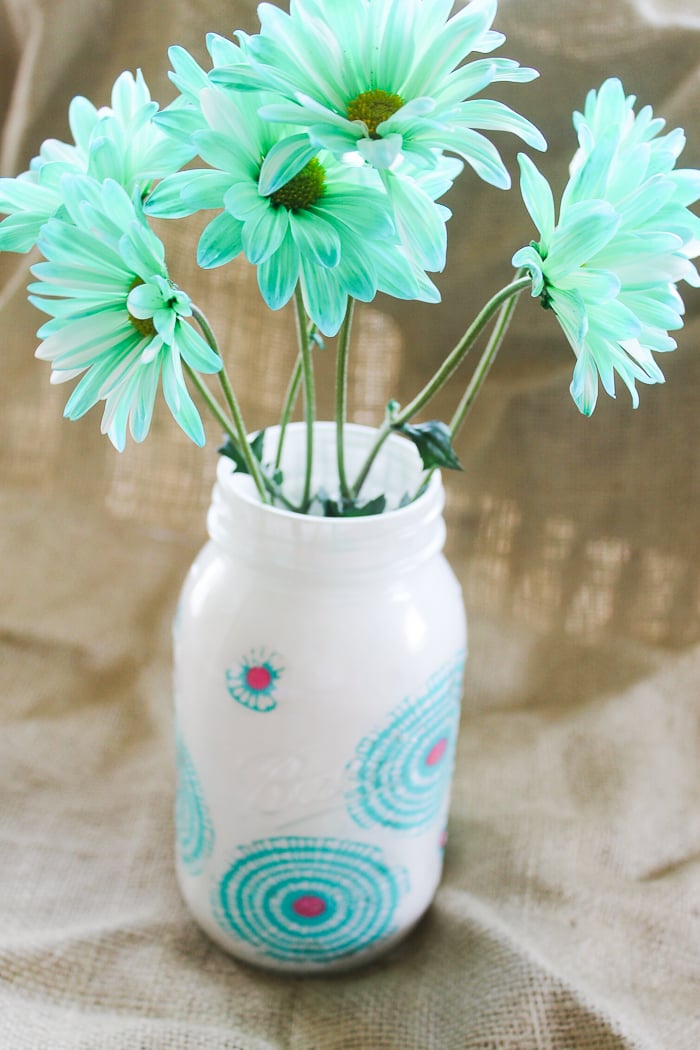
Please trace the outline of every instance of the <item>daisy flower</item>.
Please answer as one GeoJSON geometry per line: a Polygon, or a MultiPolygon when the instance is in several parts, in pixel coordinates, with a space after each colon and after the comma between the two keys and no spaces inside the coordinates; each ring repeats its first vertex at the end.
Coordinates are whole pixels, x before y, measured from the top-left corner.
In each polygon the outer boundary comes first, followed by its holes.
{"type": "Polygon", "coordinates": [[[46,260],[31,268],[37,281],[29,286],[30,301],[52,318],[37,332],[41,341],[35,356],[52,363],[52,382],[61,383],[82,376],[66,404],[65,417],[77,420],[99,401],[105,401],[102,429],[120,452],[125,447],[127,426],[136,442],[144,439],[149,429],[159,382],[173,418],[197,445],[205,444],[202,422],[185,386],[182,363],[204,374],[217,372],[223,363],[188,321],[194,311],[189,297],[169,280],[162,244],[145,223],[126,191],[110,178],[102,184],[87,176],[64,175],[60,184],[68,221],[52,218],[43,227],[37,243],[46,260]]]}
{"type": "Polygon", "coordinates": [[[557,217],[551,188],[529,158],[519,155],[522,198],[539,232],[539,240],[515,253],[513,264],[527,269],[532,277],[532,293],[556,314],[577,358],[570,390],[580,411],[589,416],[595,408],[600,380],[608,395],[615,396],[615,373],[630,390],[633,406],[639,405],[635,382],[656,383],[665,381],[652,353],[674,350],[676,343],[667,333],[682,327],[684,307],[676,285],[681,279],[698,286],[700,279],[691,259],[700,253],[700,220],[687,208],[700,197],[700,172],[673,170],[685,139],[680,129],[658,138],[664,121],[655,120],[648,106],[634,116],[634,97],[625,97],[621,83],[613,78],[588,96],[584,114],[574,117],[580,140],[557,217]]]}
{"type": "Polygon", "coordinates": [[[58,213],[63,204],[60,181],[65,173],[87,173],[101,181],[109,177],[119,183],[131,195],[142,195],[155,180],[177,170],[194,155],[188,143],[175,144],[152,120],[158,109],[139,69],[135,77],[129,72],[122,73],[114,84],[111,95],[111,107],[96,108],[88,99],[79,96],[73,99],[69,108],[69,126],[75,142],[67,143],[54,139],[46,140],[27,171],[14,178],[0,178],[0,214],[8,215],[0,224],[0,250],[26,252],[32,248],[44,223],[58,213]]]}
{"type": "Polygon", "coordinates": [[[246,50],[246,63],[214,68],[211,81],[236,89],[269,89],[283,96],[285,101],[263,107],[264,118],[302,127],[312,142],[340,157],[354,153],[380,172],[402,231],[428,270],[443,269],[444,253],[433,237],[411,237],[413,213],[419,209],[428,212],[436,229],[441,221],[430,199],[402,172],[402,159],[429,169],[444,150],[461,156],[485,181],[502,188],[510,187],[510,177],[497,151],[481,130],[513,132],[536,149],[547,148],[541,133],[527,120],[500,102],[471,97],[496,81],[528,82],[539,75],[509,59],[489,57],[463,64],[470,52],[490,55],[505,39],[491,28],[497,9],[497,0],[473,0],[449,18],[453,0],[353,0],[325,5],[316,0],[292,0],[289,15],[269,3],[259,5],[261,32],[251,37],[237,33],[246,50]]]}
{"type": "MultiPolygon", "coordinates": [[[[196,258],[205,269],[225,264],[241,253],[256,267],[260,292],[271,310],[287,304],[299,282],[307,313],[324,335],[335,335],[346,313],[348,297],[369,302],[379,290],[404,299],[439,300],[438,290],[399,242],[381,187],[359,169],[338,163],[332,154],[318,150],[302,132],[259,118],[261,98],[257,93],[232,93],[204,86],[187,107],[169,111],[167,121],[183,133],[189,128],[198,153],[211,168],[179,172],[162,181],[145,203],[147,213],[164,217],[179,217],[205,208],[219,211],[202,232],[196,258]],[[191,131],[198,106],[201,112],[202,130],[191,131]]],[[[434,184],[441,189],[448,177],[446,171],[434,184]]]]}

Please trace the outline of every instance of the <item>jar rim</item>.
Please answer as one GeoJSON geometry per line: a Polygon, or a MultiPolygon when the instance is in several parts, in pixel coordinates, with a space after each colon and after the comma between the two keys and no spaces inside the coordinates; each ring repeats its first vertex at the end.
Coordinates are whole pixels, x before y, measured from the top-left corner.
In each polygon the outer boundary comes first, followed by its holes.
{"type": "MultiPolygon", "coordinates": [[[[376,528],[378,522],[408,525],[414,516],[422,516],[435,503],[441,511],[444,504],[444,489],[440,471],[435,469],[424,492],[403,506],[397,505],[377,514],[348,517],[329,517],[321,515],[305,514],[279,506],[263,503],[250,475],[232,469],[228,459],[222,456],[217,467],[217,483],[226,494],[281,520],[297,522],[309,521],[332,530],[358,530],[376,528]]],[[[404,469],[408,466],[414,469],[417,482],[424,470],[417,449],[410,440],[397,433],[391,433],[378,457],[379,462],[385,462],[389,453],[402,457],[404,469]]],[[[376,428],[361,424],[349,423],[345,425],[346,437],[359,438],[368,443],[378,433],[376,428]]],[[[330,432],[335,436],[336,423],[330,421],[315,421],[313,433],[327,438],[330,432]]],[[[305,423],[296,421],[287,425],[287,436],[305,432],[305,423]]],[[[265,429],[265,444],[278,438],[280,427],[276,425],[265,429]]]]}

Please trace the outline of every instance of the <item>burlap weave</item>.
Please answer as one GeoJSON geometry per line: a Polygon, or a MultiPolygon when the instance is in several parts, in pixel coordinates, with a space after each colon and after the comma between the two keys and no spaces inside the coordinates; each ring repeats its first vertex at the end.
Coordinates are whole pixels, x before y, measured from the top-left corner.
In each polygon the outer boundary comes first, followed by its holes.
{"type": "MultiPolygon", "coordinates": [[[[171,737],[169,625],[185,569],[202,540],[218,434],[201,454],[161,411],[146,443],[118,455],[99,433],[99,412],[71,425],[61,419],[66,389],[49,387],[47,366],[32,359],[40,316],[25,300],[26,259],[0,257],[2,549],[0,749],[0,1050],[632,1050],[696,1050],[700,1044],[700,630],[698,414],[700,302],[688,289],[688,321],[678,351],[663,360],[667,385],[643,389],[640,409],[603,399],[590,421],[580,417],[567,395],[573,357],[557,325],[535,302],[521,302],[506,349],[458,445],[466,474],[449,480],[449,555],[463,582],[470,617],[471,649],[444,882],[428,916],[408,940],[384,962],[345,977],[303,981],[260,974],[230,959],[199,932],[180,901],[171,864],[173,761],[171,737]]],[[[166,48],[180,42],[204,61],[204,32],[255,28],[254,6],[243,0],[0,0],[0,99],[3,175],[18,173],[48,135],[67,138],[66,105],[77,92],[102,105],[118,72],[140,67],[161,103],[171,100],[166,48]]],[[[697,0],[502,0],[498,25],[509,37],[503,53],[540,68],[542,79],[526,88],[505,85],[501,96],[544,128],[551,144],[542,168],[560,186],[575,143],[569,114],[610,73],[689,133],[685,163],[700,164],[700,11],[697,0]]],[[[379,301],[358,311],[351,396],[354,419],[376,423],[389,396],[407,400],[486,297],[510,277],[509,255],[534,235],[516,192],[502,194],[466,174],[452,194],[449,261],[440,308],[379,301]]],[[[294,356],[290,314],[263,310],[250,267],[236,264],[202,275],[193,263],[198,221],[164,227],[175,279],[198,299],[218,329],[251,427],[274,421],[294,356]]],[[[320,360],[321,413],[330,411],[331,351],[320,360]]],[[[511,171],[517,146],[501,137],[511,171]]]]}

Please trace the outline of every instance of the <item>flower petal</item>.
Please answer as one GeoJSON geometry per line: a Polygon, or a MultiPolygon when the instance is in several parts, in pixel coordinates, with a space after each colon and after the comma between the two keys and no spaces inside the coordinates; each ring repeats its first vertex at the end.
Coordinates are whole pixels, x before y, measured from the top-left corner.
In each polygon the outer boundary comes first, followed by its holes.
{"type": "Polygon", "coordinates": [[[220,266],[232,260],[242,251],[243,245],[242,239],[243,223],[226,212],[222,212],[213,219],[205,228],[199,240],[197,251],[197,261],[200,266],[206,269],[220,266]]]}
{"type": "Polygon", "coordinates": [[[260,195],[270,196],[297,175],[318,152],[318,147],[311,143],[307,134],[302,133],[284,138],[275,145],[266,156],[262,164],[258,183],[260,195]]]}

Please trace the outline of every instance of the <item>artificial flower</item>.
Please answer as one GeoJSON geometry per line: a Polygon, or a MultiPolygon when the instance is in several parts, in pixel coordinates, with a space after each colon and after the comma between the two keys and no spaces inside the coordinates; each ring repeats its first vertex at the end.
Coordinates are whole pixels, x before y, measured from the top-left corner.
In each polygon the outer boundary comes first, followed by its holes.
{"type": "MultiPolygon", "coordinates": [[[[539,74],[509,59],[486,58],[463,64],[470,52],[489,54],[503,43],[505,37],[491,29],[497,8],[497,0],[473,0],[450,18],[452,0],[356,0],[324,5],[317,0],[292,0],[289,15],[269,3],[259,5],[261,32],[253,37],[237,34],[245,48],[245,62],[218,66],[210,73],[213,82],[237,89],[273,90],[285,99],[263,107],[264,118],[302,127],[316,146],[325,148],[341,158],[353,152],[380,172],[403,234],[428,270],[440,270],[444,264],[444,245],[439,237],[412,238],[413,218],[419,210],[438,234],[442,218],[430,199],[410,178],[411,171],[401,163],[430,168],[444,150],[461,156],[486,182],[508,189],[511,179],[495,147],[480,130],[511,131],[536,148],[545,149],[546,143],[536,127],[501,102],[471,97],[496,81],[528,82],[539,74]]],[[[286,178],[292,178],[296,157],[290,151],[286,178]]]]}
{"type": "Polygon", "coordinates": [[[700,280],[691,259],[700,252],[700,220],[687,209],[700,197],[700,172],[672,170],[685,140],[681,131],[658,138],[664,121],[655,120],[648,106],[635,117],[632,97],[626,98],[619,80],[610,79],[588,97],[584,114],[575,118],[580,143],[556,219],[552,189],[527,156],[519,155],[523,200],[539,232],[539,240],[515,253],[513,264],[527,269],[532,277],[532,293],[555,313],[577,357],[570,392],[580,410],[588,416],[594,411],[600,381],[608,394],[615,397],[615,373],[629,389],[635,408],[639,399],[634,382],[657,383],[665,380],[652,352],[672,351],[677,345],[668,332],[682,327],[683,302],[675,286],[682,278],[696,286],[700,280]]]}
{"type": "Polygon", "coordinates": [[[30,302],[52,317],[37,333],[42,341],[35,355],[52,363],[52,382],[61,383],[83,375],[66,404],[65,414],[68,419],[78,419],[99,401],[105,401],[102,429],[120,452],[125,447],[127,426],[136,442],[144,439],[149,429],[159,382],[173,417],[197,445],[204,445],[204,428],[184,381],[183,363],[198,372],[215,373],[223,366],[219,357],[188,321],[194,311],[189,297],[171,282],[165,265],[163,245],[146,224],[127,192],[110,178],[101,183],[87,176],[63,175],[60,187],[68,222],[54,217],[43,226],[37,243],[46,260],[31,268],[37,281],[30,286],[30,302]]]}
{"type": "Polygon", "coordinates": [[[187,143],[174,143],[152,120],[158,110],[140,70],[134,76],[129,72],[122,73],[115,82],[111,94],[111,106],[98,109],[86,98],[79,96],[73,99],[69,108],[69,126],[74,139],[72,144],[53,139],[46,140],[27,171],[14,178],[0,178],[0,214],[8,215],[0,224],[0,250],[27,252],[35,244],[42,226],[50,217],[59,214],[64,202],[61,194],[62,176],[67,173],[86,173],[101,181],[109,177],[123,186],[130,195],[142,195],[155,180],[177,170],[192,157],[193,152],[187,143]]]}
{"type": "MultiPolygon", "coordinates": [[[[178,217],[203,209],[220,210],[203,231],[196,258],[205,269],[227,263],[242,252],[256,268],[261,295],[272,310],[286,305],[299,281],[306,311],[323,334],[336,334],[346,313],[348,297],[369,302],[379,290],[401,298],[438,301],[437,289],[399,241],[380,184],[373,173],[339,163],[332,155],[309,143],[308,136],[259,117],[261,98],[256,92],[229,93],[212,86],[188,90],[187,105],[171,109],[166,118],[168,128],[190,134],[200,156],[212,168],[183,171],[163,180],[147,200],[146,212],[163,217],[178,217]],[[293,176],[287,179],[291,154],[296,157],[293,176]],[[201,130],[193,130],[197,109],[201,114],[201,130]]],[[[439,191],[450,178],[446,171],[434,184],[439,191]]],[[[181,71],[185,65],[182,53],[177,58],[181,71]]],[[[197,75],[189,68],[189,83],[197,75]]]]}

